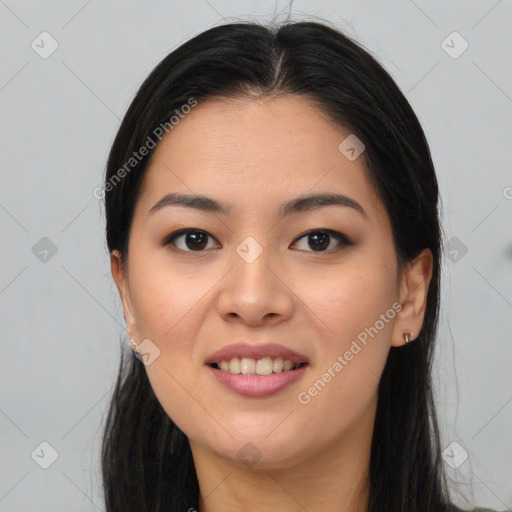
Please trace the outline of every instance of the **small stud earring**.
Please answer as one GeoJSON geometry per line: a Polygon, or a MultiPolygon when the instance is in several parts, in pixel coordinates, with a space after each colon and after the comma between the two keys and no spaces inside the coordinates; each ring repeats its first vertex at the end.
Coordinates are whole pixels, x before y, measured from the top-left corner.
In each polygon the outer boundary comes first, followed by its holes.
{"type": "Polygon", "coordinates": [[[406,344],[410,342],[411,341],[410,336],[412,336],[413,333],[407,332],[403,334],[404,339],[406,344]]]}
{"type": "Polygon", "coordinates": [[[134,339],[130,339],[130,344],[132,349],[135,350],[136,350],[138,346],[135,340],[134,339]]]}

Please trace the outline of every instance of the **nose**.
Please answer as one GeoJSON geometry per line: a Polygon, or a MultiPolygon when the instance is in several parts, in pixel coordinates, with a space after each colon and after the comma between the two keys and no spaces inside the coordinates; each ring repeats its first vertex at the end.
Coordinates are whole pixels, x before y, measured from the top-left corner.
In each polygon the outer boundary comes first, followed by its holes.
{"type": "Polygon", "coordinates": [[[295,302],[292,283],[288,283],[282,266],[277,263],[270,250],[263,250],[256,259],[246,258],[243,251],[233,253],[233,266],[226,278],[221,281],[222,287],[218,295],[217,305],[219,314],[225,321],[244,323],[251,326],[265,325],[275,325],[292,317],[295,302]]]}

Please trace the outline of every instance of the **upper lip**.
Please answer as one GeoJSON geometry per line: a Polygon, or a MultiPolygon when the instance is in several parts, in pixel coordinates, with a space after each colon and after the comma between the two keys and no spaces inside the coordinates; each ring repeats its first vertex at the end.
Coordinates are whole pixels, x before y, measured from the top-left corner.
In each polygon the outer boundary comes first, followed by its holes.
{"type": "Polygon", "coordinates": [[[228,345],[215,352],[206,359],[206,364],[218,363],[225,360],[228,361],[236,356],[250,358],[257,360],[266,357],[276,358],[280,356],[285,360],[289,359],[295,364],[309,362],[307,357],[297,352],[276,343],[252,344],[244,342],[240,342],[228,345]]]}

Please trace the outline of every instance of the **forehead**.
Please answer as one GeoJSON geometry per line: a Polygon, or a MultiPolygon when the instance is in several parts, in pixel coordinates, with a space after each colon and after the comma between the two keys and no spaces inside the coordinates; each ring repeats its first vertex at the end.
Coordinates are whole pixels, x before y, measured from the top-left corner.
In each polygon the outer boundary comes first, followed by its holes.
{"type": "Polygon", "coordinates": [[[350,130],[334,123],[308,100],[298,96],[235,99],[229,98],[201,101],[166,134],[155,149],[148,167],[139,199],[140,207],[147,212],[162,195],[169,192],[193,193],[208,196],[214,196],[220,201],[234,204],[233,213],[241,209],[257,210],[275,202],[280,204],[290,198],[317,191],[342,193],[354,197],[368,211],[380,216],[383,207],[370,184],[363,156],[351,161],[339,150],[339,146],[350,134],[350,130]]]}

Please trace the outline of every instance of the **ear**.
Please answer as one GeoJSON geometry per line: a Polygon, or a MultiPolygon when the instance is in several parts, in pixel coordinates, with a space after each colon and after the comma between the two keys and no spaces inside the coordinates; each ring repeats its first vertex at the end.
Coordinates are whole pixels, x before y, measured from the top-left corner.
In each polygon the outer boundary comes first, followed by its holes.
{"type": "Polygon", "coordinates": [[[111,253],[111,272],[119,292],[122,303],[127,332],[129,339],[138,339],[137,327],[133,310],[129,285],[128,277],[123,268],[120,254],[118,250],[113,250],[111,253]]]}
{"type": "Polygon", "coordinates": [[[427,295],[430,282],[432,277],[433,265],[433,255],[429,248],[425,248],[421,252],[412,262],[408,263],[400,278],[399,295],[399,302],[403,308],[397,313],[392,335],[391,346],[401,346],[405,344],[403,333],[412,333],[409,339],[413,340],[417,338],[422,328],[427,304],[427,295]]]}

